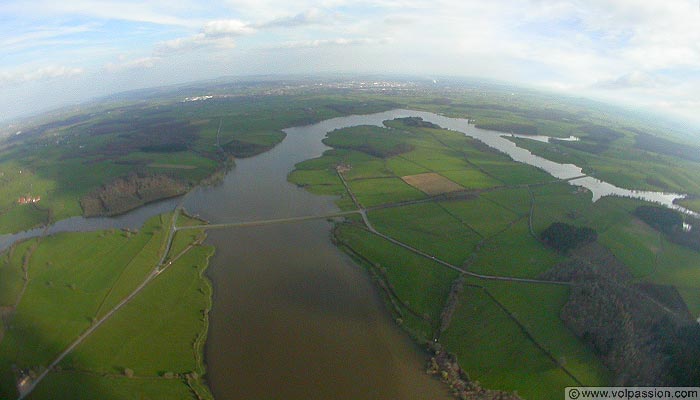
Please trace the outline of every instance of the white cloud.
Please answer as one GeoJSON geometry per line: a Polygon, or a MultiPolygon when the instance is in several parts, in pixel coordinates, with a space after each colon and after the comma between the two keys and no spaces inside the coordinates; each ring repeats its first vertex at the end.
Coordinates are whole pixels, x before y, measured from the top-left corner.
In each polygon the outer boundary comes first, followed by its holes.
{"type": "Polygon", "coordinates": [[[615,89],[640,88],[657,88],[668,82],[665,80],[648,73],[640,71],[633,71],[614,78],[606,80],[601,80],[592,86],[595,88],[616,90],[615,89]]]}
{"type": "Polygon", "coordinates": [[[197,2],[183,0],[175,2],[171,1],[156,1],[112,0],[101,1],[81,0],[60,1],[50,0],[37,0],[30,2],[18,0],[5,0],[0,5],[0,15],[14,15],[29,18],[47,17],[54,18],[68,16],[81,16],[104,20],[116,20],[151,23],[153,24],[192,27],[201,23],[196,19],[187,17],[187,11],[201,7],[197,2]]]}
{"type": "Polygon", "coordinates": [[[162,59],[159,57],[144,57],[133,59],[127,59],[121,56],[118,62],[110,62],[105,64],[104,69],[108,72],[119,72],[132,69],[147,69],[152,68],[158,64],[162,59]]]}
{"type": "Polygon", "coordinates": [[[64,77],[69,77],[79,75],[84,72],[84,68],[61,66],[47,66],[26,71],[26,70],[0,71],[0,83],[22,83],[26,82],[47,80],[64,77]]]}
{"type": "Polygon", "coordinates": [[[330,19],[326,14],[317,8],[313,8],[303,12],[288,16],[278,17],[268,21],[259,24],[258,27],[262,29],[269,28],[289,28],[319,24],[330,19]]]}
{"type": "Polygon", "coordinates": [[[367,45],[388,44],[392,42],[392,38],[334,38],[332,39],[323,39],[307,40],[283,42],[280,47],[287,48],[313,48],[327,46],[344,46],[367,45]]]}
{"type": "Polygon", "coordinates": [[[44,45],[49,40],[65,36],[88,32],[95,29],[95,24],[82,24],[70,26],[46,26],[33,28],[25,32],[15,33],[11,34],[0,39],[0,46],[6,52],[15,51],[30,47],[38,47],[44,45]]]}
{"type": "Polygon", "coordinates": [[[154,56],[161,57],[178,53],[183,53],[206,48],[225,49],[231,49],[236,47],[235,38],[240,36],[254,33],[255,29],[245,22],[231,19],[232,20],[216,20],[205,23],[200,32],[194,35],[170,40],[157,44],[154,49],[154,56]]]}
{"type": "Polygon", "coordinates": [[[249,25],[239,20],[217,20],[213,21],[207,22],[202,29],[202,33],[206,36],[237,36],[255,33],[255,29],[249,25]]]}
{"type": "MultiPolygon", "coordinates": [[[[655,107],[665,104],[678,104],[688,115],[697,105],[693,100],[700,89],[700,15],[697,0],[297,0],[213,0],[204,4],[193,0],[169,1],[108,0],[99,2],[76,0],[65,2],[7,0],[0,2],[0,15],[22,22],[0,29],[0,47],[8,50],[0,64],[15,70],[15,65],[71,65],[73,54],[86,60],[85,65],[102,66],[100,71],[132,73],[138,79],[168,75],[168,79],[184,81],[202,76],[185,67],[205,60],[210,71],[268,73],[295,69],[307,73],[355,68],[362,71],[478,76],[608,98],[655,107]],[[119,20],[141,23],[124,25],[144,30],[144,35],[131,30],[116,38],[100,36],[100,29],[119,20]],[[68,51],[51,48],[49,41],[78,38],[61,35],[91,31],[80,38],[88,43],[74,43],[68,51]],[[253,56],[256,50],[282,49],[285,57],[266,51],[265,63],[253,56]],[[12,29],[37,19],[48,28],[12,29]],[[15,49],[25,57],[35,57],[23,60],[12,54],[15,49]],[[116,59],[119,53],[129,54],[129,59],[116,59]],[[150,69],[150,74],[137,75],[138,70],[150,69]],[[88,49],[83,57],[73,49],[88,49]],[[123,39],[124,46],[113,45],[116,39],[123,39]],[[61,25],[59,20],[70,21],[74,26],[61,25]],[[89,56],[100,60],[89,63],[89,56]]],[[[0,72],[2,82],[25,80],[19,73],[0,72]]],[[[112,25],[105,35],[119,31],[112,25]]]]}

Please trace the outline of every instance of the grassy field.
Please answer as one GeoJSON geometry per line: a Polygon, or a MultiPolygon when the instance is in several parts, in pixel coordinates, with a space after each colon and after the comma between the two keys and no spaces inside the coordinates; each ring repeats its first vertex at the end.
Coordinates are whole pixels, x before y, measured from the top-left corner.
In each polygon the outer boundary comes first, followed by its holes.
{"type": "Polygon", "coordinates": [[[351,189],[355,194],[360,204],[365,207],[371,207],[389,203],[422,199],[426,197],[424,193],[412,187],[399,178],[379,178],[375,179],[361,179],[348,182],[351,189]]]}
{"type": "MultiPolygon", "coordinates": [[[[562,391],[564,386],[576,384],[556,363],[561,364],[578,379],[588,385],[605,385],[611,382],[612,376],[587,346],[572,334],[559,318],[559,313],[568,296],[568,287],[485,281],[468,278],[466,283],[484,285],[495,298],[488,297],[482,289],[467,288],[449,328],[441,337],[441,343],[457,354],[462,367],[485,387],[517,391],[528,398],[548,398],[562,391]],[[501,302],[513,316],[498,307],[496,301],[501,302]],[[525,334],[518,322],[528,330],[525,334]]],[[[387,268],[386,278],[396,290],[403,302],[415,305],[416,293],[405,289],[434,281],[432,262],[376,237],[362,228],[350,225],[341,225],[336,234],[342,244],[361,254],[372,264],[387,268]],[[390,267],[396,259],[400,259],[406,269],[397,271],[390,267]],[[425,264],[421,270],[407,269],[414,264],[425,264]]],[[[403,324],[411,333],[421,332],[420,339],[429,334],[426,324],[413,318],[405,318],[403,324]]],[[[454,275],[442,277],[445,291],[454,275]]],[[[421,305],[425,302],[425,291],[420,291],[421,305]]],[[[439,296],[444,298],[446,291],[439,296]]]]}
{"type": "MultiPolygon", "coordinates": [[[[400,95],[369,91],[312,89],[300,82],[298,87],[285,83],[282,92],[277,84],[195,86],[184,89],[163,90],[148,95],[149,101],[122,100],[84,106],[84,111],[70,111],[61,116],[41,117],[21,127],[22,135],[12,135],[0,144],[0,233],[14,232],[82,213],[79,198],[116,178],[138,171],[170,175],[191,184],[199,182],[221,168],[227,155],[248,156],[267,150],[285,137],[282,129],[344,115],[375,112],[401,107],[437,112],[449,116],[472,118],[480,126],[523,133],[538,133],[556,137],[581,136],[586,143],[605,143],[603,152],[592,152],[560,144],[547,144],[517,139],[518,144],[557,161],[575,162],[594,175],[626,187],[683,191],[700,195],[700,162],[668,156],[668,141],[648,140],[641,147],[639,139],[668,132],[679,137],[676,131],[622,112],[614,114],[598,103],[513,88],[506,89],[473,83],[448,95],[433,87],[410,90],[400,95]],[[41,196],[38,210],[16,205],[17,198],[24,195],[41,196]],[[206,101],[181,102],[185,97],[198,95],[208,91],[216,97],[206,101]],[[614,132],[606,138],[604,132],[614,132]]],[[[401,176],[435,172],[467,188],[479,189],[505,184],[530,183],[546,180],[548,176],[535,168],[514,163],[502,155],[480,149],[478,144],[454,132],[403,126],[399,132],[382,131],[375,127],[356,128],[349,134],[330,135],[328,143],[339,148],[364,147],[365,154],[385,160],[353,165],[358,177],[382,171],[383,176],[401,176]]],[[[332,188],[311,188],[324,193],[334,193],[332,188]]]]}
{"type": "Polygon", "coordinates": [[[670,156],[652,153],[634,148],[633,142],[623,139],[600,154],[594,154],[557,144],[547,144],[525,139],[514,139],[518,146],[525,148],[536,154],[560,163],[571,163],[582,167],[585,173],[606,181],[618,186],[633,189],[700,194],[700,186],[697,181],[700,176],[700,163],[676,158],[670,156]]]}
{"type": "MultiPolygon", "coordinates": [[[[11,303],[21,287],[21,275],[17,272],[26,263],[29,277],[26,290],[11,318],[0,344],[0,379],[3,398],[13,398],[15,373],[12,366],[39,372],[98,318],[104,315],[138,286],[155,267],[165,247],[170,214],[151,218],[137,233],[115,230],[109,231],[59,234],[18,244],[3,255],[4,263],[0,273],[7,277],[8,291],[2,303],[11,303]]],[[[200,377],[204,372],[201,357],[202,340],[197,340],[206,327],[206,317],[201,310],[208,310],[211,292],[208,283],[202,274],[213,249],[204,247],[195,247],[174,263],[170,270],[160,276],[131,302],[103,325],[63,363],[61,376],[41,383],[39,389],[56,381],[56,387],[37,391],[32,398],[70,398],[79,386],[62,386],[68,373],[75,374],[74,383],[84,380],[106,382],[105,395],[109,398],[125,392],[121,389],[108,387],[120,380],[110,376],[124,373],[124,368],[129,368],[141,374],[157,377],[166,372],[181,374],[195,371],[200,377]],[[111,364],[100,357],[116,357],[111,364]],[[109,346],[125,346],[118,351],[109,346]],[[153,353],[144,353],[142,349],[152,349],[153,353]],[[52,395],[41,397],[42,390],[52,395]],[[152,366],[146,373],[144,365],[152,366]]],[[[193,229],[176,237],[172,251],[180,252],[204,234],[193,229]]],[[[156,387],[163,386],[165,382],[153,381],[154,389],[143,388],[143,393],[157,393],[156,387]]],[[[183,386],[183,377],[179,380],[166,380],[170,385],[183,386]]],[[[181,216],[185,225],[188,218],[181,216]]]]}
{"type": "Polygon", "coordinates": [[[112,400],[148,400],[187,399],[194,398],[189,387],[181,379],[167,379],[129,378],[121,376],[106,376],[88,372],[80,372],[62,371],[50,374],[46,379],[28,398],[33,399],[56,399],[89,400],[99,399],[112,400]]]}
{"type": "Polygon", "coordinates": [[[612,251],[622,262],[629,266],[634,277],[639,278],[647,277],[657,272],[658,260],[663,249],[663,240],[661,234],[642,222],[630,216],[630,218],[612,226],[599,237],[599,241],[612,251]]]}
{"type": "Polygon", "coordinates": [[[431,339],[434,331],[439,324],[439,316],[448,293],[452,282],[457,276],[456,272],[448,270],[434,262],[427,260],[372,234],[359,226],[347,224],[339,226],[335,234],[341,244],[360,254],[371,264],[367,266],[380,269],[379,275],[388,282],[400,301],[407,306],[403,313],[406,326],[411,333],[417,337],[419,341],[424,342],[431,339]],[[419,317],[427,317],[431,322],[426,321],[419,317]],[[411,317],[415,313],[419,318],[411,317]]]}
{"type": "Polygon", "coordinates": [[[84,114],[76,114],[64,119],[50,120],[39,118],[22,129],[22,135],[13,135],[0,144],[0,234],[16,232],[81,214],[80,198],[118,178],[134,173],[164,174],[188,185],[197,184],[231,164],[231,157],[247,157],[269,150],[285,138],[284,128],[307,124],[347,114],[377,112],[396,107],[397,103],[360,93],[341,95],[331,93],[311,95],[298,92],[281,95],[261,95],[253,88],[228,88],[225,96],[207,101],[181,102],[185,95],[165,93],[147,102],[126,102],[106,103],[88,107],[84,114]],[[16,204],[18,197],[27,195],[40,196],[39,209],[16,204]]]}
{"type": "Polygon", "coordinates": [[[700,268],[698,265],[698,253],[695,251],[671,242],[665,238],[661,238],[659,247],[660,249],[656,258],[656,268],[653,273],[644,277],[644,281],[660,284],[671,285],[677,288],[686,302],[691,312],[695,316],[700,315],[700,268]]]}
{"type": "Polygon", "coordinates": [[[299,163],[289,177],[290,181],[315,193],[343,195],[344,191],[334,169],[339,165],[343,166],[343,175],[362,206],[371,207],[392,203],[415,200],[447,191],[459,190],[460,186],[468,190],[481,190],[507,185],[551,181],[551,177],[538,169],[512,161],[509,157],[485,147],[478,142],[458,133],[440,129],[412,127],[396,121],[387,121],[386,125],[392,129],[364,126],[347,128],[330,132],[324,143],[335,147],[319,158],[299,163]],[[409,177],[431,177],[432,181],[442,183],[436,190],[415,183],[409,177]]]}
{"type": "Polygon", "coordinates": [[[530,278],[534,278],[564,259],[562,257],[533,237],[529,233],[528,220],[522,219],[507,229],[486,240],[476,253],[476,258],[469,268],[473,272],[490,275],[530,278]]]}
{"type": "Polygon", "coordinates": [[[677,201],[677,205],[678,204],[686,208],[696,212],[700,212],[700,198],[687,198],[689,199],[684,199],[677,201]]]}
{"type": "Polygon", "coordinates": [[[214,249],[208,247],[196,247],[178,260],[163,274],[76,349],[61,365],[64,370],[89,371],[100,374],[123,374],[125,367],[133,370],[134,376],[156,378],[170,372],[181,377],[194,371],[201,375],[204,371],[199,348],[195,344],[207,327],[205,312],[210,309],[211,286],[201,277],[207,261],[214,249]]]}
{"type": "Polygon", "coordinates": [[[479,234],[454,217],[439,205],[432,203],[426,203],[371,211],[368,215],[375,228],[382,233],[399,240],[425,252],[459,266],[465,262],[481,238],[479,234]]]}
{"type": "Polygon", "coordinates": [[[443,334],[440,341],[450,351],[457,355],[461,367],[467,371],[471,379],[476,380],[484,387],[517,392],[525,398],[534,399],[553,399],[562,397],[563,387],[576,385],[575,381],[568,376],[539,348],[522,332],[520,328],[499,305],[480,288],[466,287],[462,293],[450,327],[443,334]]]}
{"type": "MultiPolygon", "coordinates": [[[[326,156],[300,164],[301,169],[291,174],[312,188],[325,185],[343,192],[334,173],[335,165],[343,165],[350,188],[365,207],[405,201],[413,198],[397,188],[397,178],[408,175],[433,174],[476,190],[470,197],[372,209],[367,213],[375,228],[384,234],[449,262],[479,273],[512,277],[534,278],[568,258],[538,241],[539,234],[553,222],[563,222],[596,229],[600,242],[628,267],[636,280],[676,286],[693,314],[700,312],[700,289],[693,283],[698,281],[697,253],[669,242],[631,213],[642,201],[607,197],[592,203],[590,193],[563,182],[552,184],[552,178],[538,170],[508,160],[468,139],[439,130],[400,126],[395,120],[385,123],[394,129],[410,131],[404,138],[412,146],[410,151],[382,158],[360,151],[368,132],[357,137],[353,147],[345,137],[344,148],[331,150],[326,156]],[[301,171],[317,171],[305,181],[301,171]]],[[[448,328],[439,338],[446,350],[456,353],[462,367],[485,387],[517,391],[526,398],[555,398],[560,396],[564,387],[578,384],[604,386],[614,381],[613,374],[582,339],[575,336],[562,320],[560,314],[569,297],[569,288],[563,286],[468,279],[448,328]]],[[[440,266],[369,233],[357,219],[353,224],[341,224],[335,233],[339,243],[364,264],[382,284],[390,308],[399,310],[402,325],[421,342],[436,332],[435,318],[455,275],[448,269],[443,276],[435,275],[440,266]],[[435,285],[442,284],[441,292],[427,292],[426,284],[435,285]]]]}
{"type": "Polygon", "coordinates": [[[614,380],[611,373],[595,355],[592,349],[584,344],[570,331],[558,316],[569,295],[569,287],[550,285],[532,285],[510,282],[480,282],[501,304],[507,308],[541,346],[554,356],[560,364],[586,386],[605,386],[614,380]]]}
{"type": "MultiPolygon", "coordinates": [[[[524,139],[513,139],[518,145],[554,161],[575,163],[592,175],[626,188],[674,191],[700,195],[700,164],[690,151],[683,159],[669,155],[667,142],[641,139],[676,132],[596,103],[513,88],[495,88],[476,84],[468,90],[446,94],[424,89],[388,96],[380,93],[286,88],[283,94],[263,86],[212,88],[220,97],[204,102],[180,102],[186,91],[170,94],[152,102],[103,105],[64,121],[45,121],[27,129],[23,136],[0,143],[0,233],[13,232],[82,213],[78,200],[93,189],[135,171],[169,175],[191,185],[201,181],[237,157],[250,156],[269,149],[284,138],[283,128],[309,124],[332,117],[404,107],[475,119],[477,125],[507,132],[544,134],[556,137],[580,136],[581,142],[542,143],[524,139]],[[43,198],[34,206],[18,205],[17,198],[29,195],[43,198]]],[[[553,221],[595,228],[599,241],[630,269],[635,281],[675,286],[694,315],[700,315],[700,271],[697,252],[670,242],[631,214],[639,200],[603,198],[592,204],[590,193],[564,183],[550,183],[554,178],[533,167],[519,163],[457,132],[387,121],[388,128],[362,126],[331,132],[324,142],[333,148],[319,158],[298,163],[288,180],[315,193],[337,195],[341,209],[354,208],[335,167],[341,166],[342,174],[363,208],[417,200],[430,202],[369,210],[369,216],[379,231],[447,261],[484,274],[533,278],[566,258],[536,239],[553,221]],[[437,192],[409,186],[401,177],[423,175],[462,186],[468,192],[457,199],[429,198],[437,192]]],[[[59,235],[20,243],[0,257],[0,302],[4,312],[15,303],[24,284],[22,267],[28,267],[30,281],[10,323],[0,333],[0,398],[13,391],[11,363],[37,371],[93,322],[133,289],[152,268],[164,246],[168,216],[150,222],[136,234],[119,231],[59,235]]],[[[200,355],[211,289],[201,274],[212,249],[195,246],[83,344],[36,391],[33,398],[153,398],[192,397],[192,388],[202,388],[203,397],[210,396],[200,378],[204,371],[200,355]]],[[[564,386],[576,384],[566,370],[586,385],[608,385],[613,378],[582,340],[574,336],[558,317],[569,294],[564,287],[470,280],[462,293],[450,324],[439,340],[470,375],[490,389],[516,390],[526,398],[560,398],[564,386]]],[[[350,223],[338,225],[334,238],[373,274],[400,323],[421,343],[434,338],[456,272],[368,232],[356,215],[350,223]]],[[[179,231],[170,258],[202,239],[201,231],[179,231]]],[[[692,197],[681,204],[699,208],[692,197]]]]}
{"type": "Polygon", "coordinates": [[[487,238],[497,234],[507,228],[513,222],[524,216],[516,213],[493,202],[488,200],[483,195],[473,199],[461,201],[449,201],[441,202],[440,205],[451,215],[476,232],[483,238],[487,238]]]}
{"type": "Polygon", "coordinates": [[[0,306],[14,306],[22,289],[24,282],[24,262],[27,260],[37,244],[37,240],[28,240],[16,244],[2,254],[0,261],[0,306]]]}

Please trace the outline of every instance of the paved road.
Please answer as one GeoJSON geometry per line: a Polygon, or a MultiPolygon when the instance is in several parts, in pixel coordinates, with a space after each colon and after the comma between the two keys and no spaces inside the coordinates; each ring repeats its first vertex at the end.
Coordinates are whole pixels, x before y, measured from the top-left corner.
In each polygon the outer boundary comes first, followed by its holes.
{"type": "Polygon", "coordinates": [[[456,271],[479,279],[516,282],[523,283],[548,284],[570,286],[574,284],[570,282],[532,279],[504,276],[498,276],[475,273],[449,263],[436,257],[422,251],[379,232],[372,226],[364,209],[360,211],[364,222],[370,232],[414,253],[422,256],[436,262],[441,265],[456,271]]]}
{"type": "MultiPolygon", "coordinates": [[[[157,264],[142,283],[131,293],[100,319],[96,321],[67,348],[29,385],[22,389],[19,400],[25,399],[46,376],[49,372],[98,328],[125,305],[135,297],[155,278],[172,265],[172,261],[164,265],[167,256],[170,251],[175,233],[179,230],[198,229],[216,229],[259,226],[266,225],[297,222],[346,216],[353,214],[360,214],[365,225],[370,232],[401,247],[450,269],[479,279],[505,281],[534,284],[572,285],[572,282],[565,282],[479,274],[463,269],[397,240],[376,230],[371,223],[367,215],[367,209],[363,208],[349,187],[342,174],[338,170],[338,175],[346,189],[357,209],[355,210],[322,215],[294,217],[264,220],[178,227],[176,225],[177,218],[183,206],[184,198],[174,211],[171,221],[166,245],[157,264]]],[[[434,201],[438,198],[429,198],[397,204],[394,206],[434,201]]],[[[221,121],[217,135],[217,146],[219,145],[218,138],[221,127],[221,121]]],[[[470,192],[463,195],[472,195],[470,192]]],[[[382,208],[387,206],[377,207],[382,208]]]]}
{"type": "Polygon", "coordinates": [[[219,150],[223,151],[223,149],[220,144],[220,133],[223,119],[220,119],[220,121],[217,132],[216,139],[216,146],[219,150]]]}
{"type": "Polygon", "coordinates": [[[479,279],[527,283],[560,285],[571,286],[571,282],[532,279],[504,276],[497,276],[474,273],[440,259],[384,234],[376,230],[371,223],[367,215],[367,210],[361,207],[354,194],[350,189],[342,174],[338,170],[338,175],[362,217],[364,223],[370,232],[414,253],[434,261],[443,266],[453,270],[479,279]]]}
{"type": "Polygon", "coordinates": [[[305,216],[263,220],[212,224],[177,227],[175,230],[202,229],[208,230],[213,229],[219,229],[243,227],[249,227],[265,225],[288,223],[299,222],[320,219],[325,219],[345,216],[360,213],[358,210],[349,211],[320,215],[305,216]]]}
{"type": "Polygon", "coordinates": [[[176,229],[176,221],[182,207],[182,201],[176,208],[171,219],[169,232],[165,248],[158,263],[141,284],[125,298],[101,318],[96,321],[84,332],[67,348],[35,379],[30,384],[25,387],[21,388],[19,400],[23,399],[32,392],[35,388],[46,376],[49,372],[98,328],[124,306],[140,293],[147,285],[168,267],[173,264],[171,262],[164,266],[162,266],[170,250],[176,229]]]}

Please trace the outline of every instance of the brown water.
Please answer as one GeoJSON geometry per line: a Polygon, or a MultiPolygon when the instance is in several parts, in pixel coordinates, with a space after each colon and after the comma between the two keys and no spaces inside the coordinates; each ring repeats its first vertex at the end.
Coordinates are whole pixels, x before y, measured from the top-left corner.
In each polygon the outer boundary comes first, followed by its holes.
{"type": "MultiPolygon", "coordinates": [[[[425,355],[395,326],[367,275],[330,243],[330,225],[322,220],[300,223],[210,231],[208,242],[217,248],[208,272],[214,286],[214,302],[206,351],[207,377],[217,399],[448,399],[446,386],[424,374],[425,355]]],[[[480,130],[468,125],[466,120],[448,118],[425,112],[394,110],[373,115],[338,118],[305,127],[287,129],[288,137],[271,151],[252,158],[239,161],[220,186],[198,189],[186,197],[186,208],[214,223],[245,221],[296,216],[323,215],[337,210],[332,198],[313,195],[288,183],[285,178],[296,162],[319,156],[326,148],[320,141],[331,129],[364,124],[380,125],[383,120],[414,115],[475,138],[510,155],[514,160],[537,166],[558,178],[573,178],[583,174],[576,165],[555,163],[532,154],[494,132],[480,130]]],[[[49,232],[103,229],[112,226],[140,226],[148,216],[171,210],[177,200],[149,205],[119,218],[91,219],[78,218],[62,221],[49,228],[49,232]]],[[[586,176],[570,183],[590,188],[594,201],[603,196],[612,195],[639,198],[673,207],[672,201],[681,195],[622,189],[586,176]]],[[[42,229],[0,236],[0,249],[20,239],[41,234],[42,229]]]]}
{"type": "Polygon", "coordinates": [[[207,346],[208,381],[217,399],[448,399],[445,386],[424,374],[426,356],[398,329],[385,311],[374,287],[364,272],[333,246],[329,239],[329,223],[321,220],[301,223],[210,232],[210,242],[218,247],[208,274],[214,283],[214,306],[207,346]]]}
{"type": "MultiPolygon", "coordinates": [[[[214,300],[206,349],[207,378],[216,399],[449,399],[446,386],[424,373],[427,356],[395,325],[367,274],[331,243],[331,224],[322,220],[211,231],[207,242],[217,247],[207,272],[214,285],[214,300]]],[[[320,142],[330,128],[360,124],[365,117],[349,117],[327,121],[313,126],[287,129],[288,137],[271,151],[249,159],[239,160],[220,186],[200,189],[187,196],[186,208],[214,223],[326,214],[337,210],[332,197],[316,196],[287,182],[286,177],[296,162],[319,156],[327,147],[320,142]]],[[[380,122],[390,115],[373,118],[380,122]]]]}

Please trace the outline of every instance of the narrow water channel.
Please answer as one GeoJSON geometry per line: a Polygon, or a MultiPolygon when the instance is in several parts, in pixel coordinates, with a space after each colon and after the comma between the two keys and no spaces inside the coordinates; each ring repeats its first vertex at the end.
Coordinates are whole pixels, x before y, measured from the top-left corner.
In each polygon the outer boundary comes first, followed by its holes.
{"type": "MultiPolygon", "coordinates": [[[[467,119],[451,118],[428,112],[397,109],[381,113],[337,118],[304,127],[288,128],[286,132],[293,134],[294,140],[287,139],[281,144],[288,146],[288,152],[276,152],[271,158],[268,152],[248,160],[240,160],[234,172],[243,166],[259,168],[256,172],[236,173],[235,179],[226,178],[224,182],[225,190],[218,188],[199,188],[196,192],[197,201],[188,202],[188,206],[197,208],[202,214],[211,216],[212,221],[233,222],[219,218],[231,217],[235,221],[254,220],[263,217],[280,217],[298,215],[294,212],[317,212],[334,209],[330,202],[318,198],[314,201],[308,196],[300,195],[301,190],[290,191],[284,178],[295,162],[320,155],[326,147],[320,141],[329,130],[358,125],[373,125],[382,126],[383,121],[401,117],[417,116],[451,130],[463,133],[507,154],[516,161],[538,167],[556,178],[569,180],[570,184],[584,187],[592,192],[592,202],[606,196],[630,197],[661,204],[690,215],[700,216],[696,213],[675,204],[674,200],[684,198],[684,194],[637,190],[621,188],[584,174],[582,168],[572,164],[560,164],[532,154],[529,150],[521,148],[506,138],[510,136],[546,142],[550,137],[540,135],[534,136],[504,133],[474,128],[467,119]],[[276,194],[285,193],[286,197],[282,202],[268,191],[264,193],[260,191],[261,179],[264,175],[266,179],[273,179],[278,186],[276,194]],[[218,204],[227,201],[224,196],[236,196],[235,206],[222,210],[218,204]],[[304,200],[294,199],[294,195],[302,196],[304,200]]],[[[91,218],[75,217],[59,221],[45,229],[48,234],[75,231],[89,231],[113,228],[139,228],[147,218],[173,210],[179,199],[172,199],[147,205],[121,216],[113,218],[91,218]]],[[[38,228],[23,232],[0,235],[0,252],[19,240],[39,236],[44,232],[44,228],[38,228]]],[[[578,140],[574,136],[562,140],[578,140]]]]}
{"type": "MultiPolygon", "coordinates": [[[[297,223],[209,231],[208,243],[217,247],[208,272],[214,287],[214,302],[206,351],[209,382],[216,397],[222,399],[448,399],[446,387],[423,373],[425,356],[392,321],[366,274],[330,242],[330,223],[316,220],[297,223]]],[[[503,137],[501,133],[473,128],[466,119],[454,119],[431,113],[405,110],[393,110],[377,114],[337,118],[309,126],[286,129],[288,137],[272,150],[252,158],[239,160],[220,186],[197,189],[186,197],[185,207],[188,211],[216,223],[327,214],[337,210],[332,197],[313,195],[287,182],[286,178],[296,162],[319,156],[327,147],[320,142],[329,130],[356,125],[381,125],[382,121],[404,116],[417,116],[446,128],[466,134],[508,154],[515,160],[539,167],[556,178],[569,179],[583,176],[581,168],[571,164],[559,164],[534,155],[503,137]]],[[[49,233],[103,229],[115,227],[140,227],[148,217],[172,210],[178,199],[148,205],[118,218],[85,219],[78,217],[58,222],[47,229],[49,233]]],[[[673,202],[680,194],[626,190],[589,177],[569,181],[592,191],[592,201],[608,195],[638,198],[677,208],[673,202]]],[[[23,238],[41,235],[43,228],[13,235],[0,235],[0,250],[23,238]]]]}

